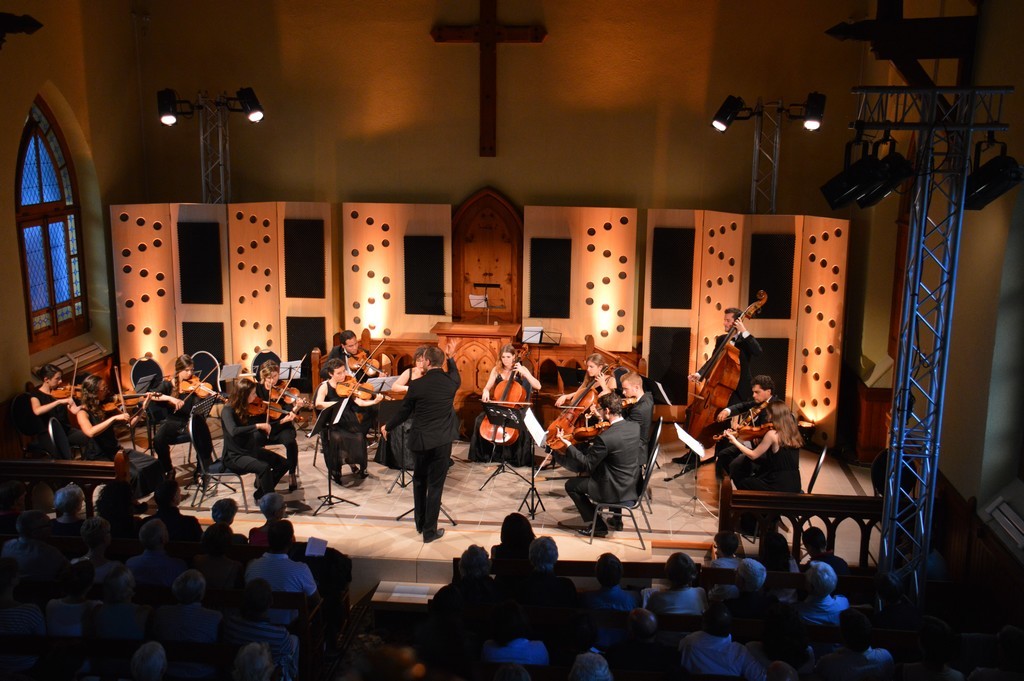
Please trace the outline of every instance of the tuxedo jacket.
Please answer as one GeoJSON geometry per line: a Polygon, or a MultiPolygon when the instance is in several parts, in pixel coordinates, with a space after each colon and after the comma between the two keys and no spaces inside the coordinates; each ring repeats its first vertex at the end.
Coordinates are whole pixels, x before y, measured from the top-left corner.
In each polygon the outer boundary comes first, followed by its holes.
{"type": "Polygon", "coordinates": [[[558,453],[560,463],[577,472],[589,472],[591,477],[591,487],[587,494],[598,502],[617,502],[637,499],[637,482],[640,469],[636,453],[640,446],[640,427],[634,422],[622,419],[614,423],[594,439],[586,453],[571,444],[564,453],[558,453]]]}
{"type": "Polygon", "coordinates": [[[453,406],[454,397],[461,384],[461,379],[454,360],[448,358],[448,373],[440,369],[432,369],[421,377],[409,383],[409,387],[400,410],[386,425],[388,433],[394,432],[397,427],[408,418],[412,417],[414,422],[407,436],[407,445],[411,450],[422,451],[448,444],[459,437],[459,420],[453,406]]]}
{"type": "Polygon", "coordinates": [[[646,465],[651,430],[654,401],[651,393],[645,392],[634,405],[627,407],[627,411],[624,415],[624,419],[638,424],[640,442],[637,455],[639,465],[646,465]]]}
{"type": "MultiPolygon", "coordinates": [[[[762,349],[754,335],[736,335],[734,344],[740,352],[740,375],[739,382],[735,390],[732,402],[747,401],[752,400],[750,358],[762,354],[762,349]]],[[[709,359],[698,371],[702,379],[706,379],[706,372],[708,371],[711,360],[709,359]]],[[[716,353],[726,338],[728,334],[723,334],[716,337],[715,346],[716,353]]]]}

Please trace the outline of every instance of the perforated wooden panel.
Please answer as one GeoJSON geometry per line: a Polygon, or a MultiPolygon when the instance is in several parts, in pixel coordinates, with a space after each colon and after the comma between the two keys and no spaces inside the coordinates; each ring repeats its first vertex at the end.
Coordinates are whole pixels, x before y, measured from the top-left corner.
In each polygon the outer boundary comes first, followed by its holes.
{"type": "Polygon", "coordinates": [[[281,264],[280,219],[277,203],[254,203],[250,204],[229,204],[228,209],[228,268],[230,279],[230,300],[232,335],[232,360],[248,365],[254,356],[267,349],[281,355],[281,299],[280,295],[281,275],[279,269],[281,264]]]}

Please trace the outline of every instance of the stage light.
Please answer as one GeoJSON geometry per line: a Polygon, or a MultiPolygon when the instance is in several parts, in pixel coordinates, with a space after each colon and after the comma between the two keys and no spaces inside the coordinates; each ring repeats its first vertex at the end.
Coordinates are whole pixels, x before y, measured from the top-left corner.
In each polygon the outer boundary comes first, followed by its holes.
{"type": "Polygon", "coordinates": [[[1017,185],[1024,179],[1024,173],[1015,159],[1005,154],[1005,147],[1002,153],[979,166],[967,177],[964,207],[968,210],[979,210],[1017,185]]]}
{"type": "Polygon", "coordinates": [[[713,119],[712,126],[720,132],[725,132],[745,106],[743,99],[735,96],[729,95],[720,106],[713,119]]]}
{"type": "Polygon", "coordinates": [[[804,106],[804,128],[810,131],[815,131],[819,129],[821,125],[826,103],[826,96],[817,92],[810,92],[804,106]]]}
{"type": "Polygon", "coordinates": [[[847,145],[844,169],[819,188],[830,206],[834,210],[844,207],[864,195],[867,191],[876,186],[884,179],[882,165],[878,158],[867,153],[867,143],[849,142],[847,145]],[[851,147],[855,144],[862,144],[862,157],[854,163],[849,162],[851,147]]]}
{"type": "Polygon", "coordinates": [[[868,208],[880,202],[905,181],[914,175],[914,168],[905,157],[895,151],[891,151],[888,155],[880,160],[879,172],[882,177],[876,185],[868,189],[856,199],[859,208],[868,208]]]}
{"type": "Polygon", "coordinates": [[[247,117],[250,122],[256,123],[261,121],[264,116],[264,111],[252,87],[245,87],[240,89],[236,92],[236,96],[243,112],[247,117]]]}
{"type": "Polygon", "coordinates": [[[167,126],[172,126],[176,124],[177,120],[177,103],[178,99],[177,94],[174,90],[169,88],[158,91],[157,96],[158,112],[161,123],[167,126]]]}

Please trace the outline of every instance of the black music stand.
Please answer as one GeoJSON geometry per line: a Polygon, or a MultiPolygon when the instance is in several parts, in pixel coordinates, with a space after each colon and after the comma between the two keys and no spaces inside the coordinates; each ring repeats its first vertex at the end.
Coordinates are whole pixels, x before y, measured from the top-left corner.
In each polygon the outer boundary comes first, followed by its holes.
{"type": "MultiPolygon", "coordinates": [[[[484,403],[483,408],[486,413],[488,420],[498,428],[506,430],[510,428],[518,428],[521,422],[521,413],[518,409],[490,403],[484,403]]],[[[525,482],[530,482],[527,478],[506,463],[503,457],[499,462],[499,465],[484,482],[478,490],[482,491],[497,475],[504,473],[513,473],[525,482]]],[[[492,450],[489,463],[494,463],[493,459],[498,447],[497,442],[492,442],[492,450]]]]}
{"type": "MultiPolygon", "coordinates": [[[[324,429],[336,423],[340,418],[342,411],[349,401],[347,397],[343,402],[337,402],[320,412],[311,430],[306,436],[309,438],[320,435],[324,429]]],[[[328,491],[326,495],[321,495],[316,498],[322,502],[313,513],[314,517],[325,507],[329,507],[341,503],[347,503],[358,507],[360,504],[333,494],[332,483],[333,474],[329,466],[326,466],[328,491]]],[[[327,446],[325,443],[324,450],[325,464],[326,464],[327,446]]]]}
{"type": "MultiPolygon", "coordinates": [[[[536,487],[536,474],[538,470],[534,454],[531,453],[530,460],[531,472],[529,482],[530,486],[517,510],[521,512],[524,506],[531,520],[535,519],[538,508],[546,512],[540,495],[536,487]]],[[[532,415],[532,411],[527,410],[522,421],[530,425],[529,419],[532,418],[537,428],[543,430],[532,415]]],[[[538,442],[531,433],[530,436],[538,447],[546,447],[546,442],[538,442]]]]}

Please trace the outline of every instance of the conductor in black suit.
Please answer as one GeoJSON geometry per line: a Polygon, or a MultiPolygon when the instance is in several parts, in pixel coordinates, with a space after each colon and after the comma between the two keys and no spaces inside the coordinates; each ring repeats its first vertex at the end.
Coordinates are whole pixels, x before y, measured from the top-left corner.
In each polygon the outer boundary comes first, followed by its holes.
{"type": "MultiPolygon", "coordinates": [[[[585,453],[568,441],[560,431],[558,436],[566,445],[565,452],[552,452],[559,463],[576,472],[589,472],[591,476],[569,479],[565,485],[566,491],[575,504],[587,526],[578,530],[580,534],[590,536],[589,524],[593,521],[596,508],[594,501],[613,503],[636,500],[639,469],[637,454],[640,444],[639,424],[622,418],[621,398],[612,392],[599,397],[597,404],[598,416],[612,424],[593,440],[585,453]]],[[[595,530],[595,536],[607,536],[608,526],[599,518],[595,530]]]]}
{"type": "MultiPolygon", "coordinates": [[[[453,441],[459,436],[459,421],[453,406],[454,397],[462,381],[453,359],[448,359],[448,372],[444,372],[445,353],[437,347],[429,347],[424,354],[424,376],[410,383],[400,411],[380,430],[384,438],[411,415],[415,424],[408,434],[407,445],[415,457],[413,477],[414,516],[417,532],[422,533],[424,543],[429,543],[444,535],[444,529],[437,529],[437,521],[440,510],[442,493],[449,465],[453,441]]],[[[449,353],[454,349],[454,343],[449,343],[449,353]]]]}

